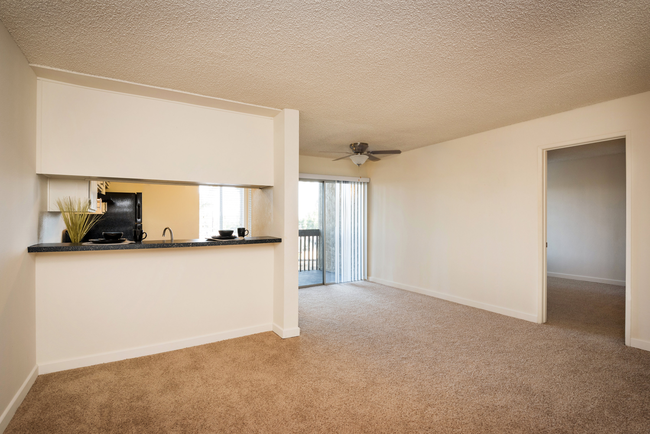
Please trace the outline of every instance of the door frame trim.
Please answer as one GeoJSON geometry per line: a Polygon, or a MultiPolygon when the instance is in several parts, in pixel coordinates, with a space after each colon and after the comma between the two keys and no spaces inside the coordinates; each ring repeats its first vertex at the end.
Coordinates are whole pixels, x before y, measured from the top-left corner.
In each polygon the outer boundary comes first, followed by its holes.
{"type": "Polygon", "coordinates": [[[547,172],[548,164],[547,157],[548,151],[618,139],[625,138],[626,184],[626,258],[625,313],[625,345],[631,346],[631,332],[633,299],[632,284],[632,219],[632,179],[630,155],[631,134],[629,130],[594,136],[538,146],[538,206],[539,212],[538,243],[539,258],[538,265],[539,273],[537,297],[537,323],[543,323],[547,322],[547,250],[546,246],[547,238],[547,172]]]}

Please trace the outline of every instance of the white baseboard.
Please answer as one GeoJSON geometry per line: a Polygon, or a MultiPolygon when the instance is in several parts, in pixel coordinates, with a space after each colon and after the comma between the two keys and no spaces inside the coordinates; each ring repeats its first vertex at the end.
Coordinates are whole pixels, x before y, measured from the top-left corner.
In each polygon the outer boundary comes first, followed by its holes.
{"type": "Polygon", "coordinates": [[[0,416],[0,433],[3,433],[9,424],[12,418],[22,402],[34,383],[38,375],[38,366],[34,366],[34,367],[12,399],[7,407],[0,416]]]}
{"type": "Polygon", "coordinates": [[[39,364],[39,373],[44,374],[122,360],[150,355],[172,351],[195,346],[241,337],[273,330],[272,324],[264,324],[260,325],[202,336],[157,344],[104,353],[66,360],[42,363],[39,364]]]}
{"type": "Polygon", "coordinates": [[[447,294],[409,285],[399,283],[373,277],[369,277],[368,280],[372,282],[425,295],[464,305],[481,309],[500,314],[528,321],[538,323],[536,315],[509,309],[452,295],[447,294]]]}
{"type": "Polygon", "coordinates": [[[639,339],[632,338],[631,340],[631,344],[630,346],[635,348],[640,349],[647,351],[650,351],[650,341],[647,341],[639,339]]]}
{"type": "Polygon", "coordinates": [[[300,328],[298,327],[293,328],[289,329],[284,329],[280,327],[276,324],[274,322],[273,327],[273,332],[274,332],[279,336],[284,339],[289,338],[296,337],[300,335],[300,328]]]}
{"type": "Polygon", "coordinates": [[[625,280],[618,280],[602,278],[586,276],[568,274],[551,272],[547,272],[547,276],[574,280],[585,281],[598,283],[602,283],[620,286],[625,286],[625,280]]]}

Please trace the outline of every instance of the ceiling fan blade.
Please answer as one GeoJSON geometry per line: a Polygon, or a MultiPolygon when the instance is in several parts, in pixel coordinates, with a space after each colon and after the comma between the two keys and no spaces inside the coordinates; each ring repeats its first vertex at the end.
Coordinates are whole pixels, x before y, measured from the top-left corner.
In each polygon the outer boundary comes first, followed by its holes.
{"type": "Polygon", "coordinates": [[[336,161],[341,160],[347,158],[349,158],[350,155],[355,155],[353,154],[349,154],[344,156],[333,160],[331,161],[336,161]]]}
{"type": "Polygon", "coordinates": [[[368,151],[369,154],[373,154],[377,155],[382,154],[401,154],[401,150],[381,150],[377,151],[368,151]]]}
{"type": "Polygon", "coordinates": [[[353,155],[353,153],[349,152],[333,151],[318,151],[321,153],[330,153],[328,154],[335,153],[340,153],[340,154],[344,153],[349,155],[353,155]]]}
{"type": "Polygon", "coordinates": [[[371,154],[367,154],[369,162],[370,161],[380,161],[380,159],[371,154]]]}

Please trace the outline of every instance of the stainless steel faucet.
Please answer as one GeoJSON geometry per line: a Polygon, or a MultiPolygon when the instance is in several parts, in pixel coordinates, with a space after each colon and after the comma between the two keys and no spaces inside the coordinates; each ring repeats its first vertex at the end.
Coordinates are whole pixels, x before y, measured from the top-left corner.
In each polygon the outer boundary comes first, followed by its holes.
{"type": "Polygon", "coordinates": [[[169,230],[171,238],[170,242],[172,242],[174,241],[174,237],[172,229],[168,227],[166,227],[163,231],[163,235],[162,233],[163,238],[165,237],[167,230],[169,230]]]}

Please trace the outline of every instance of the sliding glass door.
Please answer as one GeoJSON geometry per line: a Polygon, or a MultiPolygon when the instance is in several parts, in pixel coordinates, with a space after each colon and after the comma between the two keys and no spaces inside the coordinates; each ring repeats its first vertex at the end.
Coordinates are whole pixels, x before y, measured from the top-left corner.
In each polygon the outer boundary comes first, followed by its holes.
{"type": "Polygon", "coordinates": [[[310,181],[300,181],[299,188],[299,286],[321,285],[325,282],[324,269],[324,254],[323,235],[324,217],[323,213],[324,207],[324,187],[322,182],[310,181]]]}
{"type": "Polygon", "coordinates": [[[366,279],[366,214],[367,184],[363,182],[331,181],[301,181],[299,198],[300,220],[300,253],[299,268],[300,286],[306,286],[347,282],[366,279]]]}

